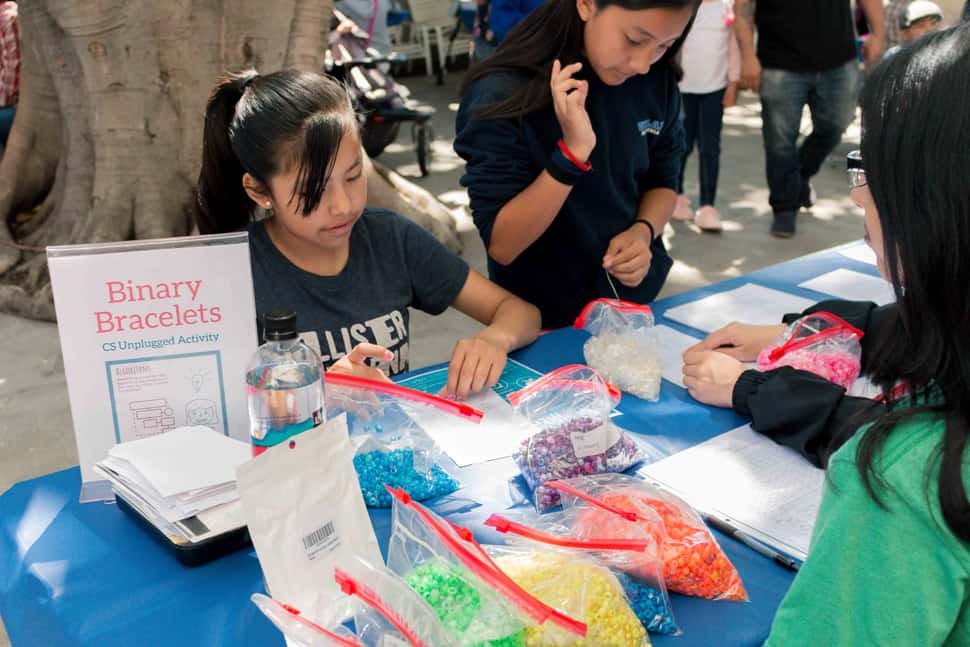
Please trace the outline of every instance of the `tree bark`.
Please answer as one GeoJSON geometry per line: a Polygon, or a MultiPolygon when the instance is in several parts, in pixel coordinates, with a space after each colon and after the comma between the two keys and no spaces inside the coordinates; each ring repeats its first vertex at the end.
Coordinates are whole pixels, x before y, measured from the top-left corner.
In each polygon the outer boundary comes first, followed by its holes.
{"type": "MultiPolygon", "coordinates": [[[[191,216],[201,157],[203,116],[211,85],[228,70],[237,71],[253,67],[264,73],[286,67],[321,71],[333,0],[173,0],[162,4],[138,0],[39,0],[21,3],[19,10],[22,58],[20,102],[0,170],[0,310],[43,319],[54,319],[44,246],[186,235],[193,231],[191,216]]],[[[453,220],[447,209],[426,192],[392,172],[369,167],[371,204],[394,209],[423,225],[454,250],[459,248],[453,220]]]]}

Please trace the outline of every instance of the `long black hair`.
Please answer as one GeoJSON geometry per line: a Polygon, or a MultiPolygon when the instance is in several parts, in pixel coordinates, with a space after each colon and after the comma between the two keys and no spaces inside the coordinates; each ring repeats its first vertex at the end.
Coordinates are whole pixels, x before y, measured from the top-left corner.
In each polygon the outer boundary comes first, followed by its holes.
{"type": "Polygon", "coordinates": [[[229,75],[215,85],[207,105],[204,125],[202,165],[199,178],[196,220],[201,233],[218,233],[238,230],[253,219],[256,206],[243,189],[242,178],[247,172],[268,188],[268,180],[280,172],[297,167],[297,181],[288,200],[297,199],[303,215],[309,215],[319,205],[344,134],[358,124],[347,89],[334,79],[315,73],[284,70],[262,76],[251,70],[240,74],[229,75]]]}
{"type": "Polygon", "coordinates": [[[861,100],[864,125],[862,152],[868,185],[877,209],[883,236],[886,265],[897,296],[898,310],[873,357],[872,376],[883,385],[899,379],[911,391],[914,406],[893,408],[864,433],[856,452],[856,463],[870,496],[879,501],[876,485],[886,485],[878,469],[882,446],[899,422],[919,413],[932,412],[945,423],[945,433],[925,476],[927,484],[937,463],[939,500],[947,526],[961,539],[970,542],[970,505],[962,475],[964,455],[970,433],[970,264],[966,257],[970,242],[970,112],[970,25],[966,25],[929,35],[885,58],[867,79],[861,100]],[[936,387],[942,397],[933,400],[936,387]]]}
{"type": "MultiPolygon", "coordinates": [[[[478,116],[483,119],[501,119],[521,117],[546,108],[552,101],[549,85],[552,62],[558,58],[564,66],[579,61],[583,50],[584,23],[579,15],[575,0],[548,0],[518,23],[507,35],[495,53],[471,68],[464,78],[461,88],[461,94],[475,81],[492,73],[509,72],[525,76],[527,81],[509,97],[483,109],[478,116]]],[[[692,16],[682,35],[655,65],[673,65],[678,69],[676,59],[691,27],[701,0],[593,0],[598,11],[613,5],[633,11],[658,8],[691,8],[692,16]]]]}

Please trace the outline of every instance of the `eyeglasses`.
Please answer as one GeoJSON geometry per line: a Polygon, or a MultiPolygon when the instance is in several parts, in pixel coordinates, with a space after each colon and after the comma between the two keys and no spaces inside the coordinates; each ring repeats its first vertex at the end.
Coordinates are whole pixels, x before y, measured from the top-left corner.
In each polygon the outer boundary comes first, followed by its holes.
{"type": "Polygon", "coordinates": [[[851,189],[859,188],[867,185],[866,173],[864,169],[861,151],[855,150],[848,153],[846,157],[846,162],[849,187],[851,189]]]}

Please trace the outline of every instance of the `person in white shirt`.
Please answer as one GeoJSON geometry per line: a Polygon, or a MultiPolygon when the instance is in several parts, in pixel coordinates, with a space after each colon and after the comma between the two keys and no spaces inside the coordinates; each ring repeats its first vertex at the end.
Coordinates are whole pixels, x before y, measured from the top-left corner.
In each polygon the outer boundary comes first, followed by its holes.
{"type": "Polygon", "coordinates": [[[732,27],[734,17],[731,0],[704,0],[700,6],[692,28],[683,46],[681,64],[685,75],[679,85],[683,98],[684,125],[687,139],[681,175],[681,184],[673,218],[683,221],[693,220],[703,231],[721,232],[721,218],[714,206],[718,180],[723,109],[736,104],[740,75],[740,52],[732,27]],[[700,187],[700,207],[695,213],[691,207],[691,202],[683,190],[683,169],[696,142],[699,155],[700,187]]]}

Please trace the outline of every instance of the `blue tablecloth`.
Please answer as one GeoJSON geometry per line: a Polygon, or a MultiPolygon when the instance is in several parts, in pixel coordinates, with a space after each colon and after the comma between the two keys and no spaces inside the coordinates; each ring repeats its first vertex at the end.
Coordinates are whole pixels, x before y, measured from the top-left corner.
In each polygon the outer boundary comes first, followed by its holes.
{"type": "MultiPolygon", "coordinates": [[[[283,646],[282,637],[248,600],[250,594],[263,590],[261,572],[254,551],[244,550],[197,568],[183,567],[113,504],[78,504],[80,477],[77,467],[15,485],[0,498],[0,611],[14,646],[97,645],[103,647],[129,645],[283,646]]],[[[742,577],[751,599],[748,603],[714,602],[672,595],[674,614],[684,633],[680,637],[650,636],[657,646],[761,645],[768,632],[771,620],[794,575],[730,538],[714,533],[742,577]]],[[[699,406],[684,390],[664,381],[660,402],[648,403],[626,395],[621,403],[618,424],[644,437],[653,436],[675,450],[688,447],[745,423],[731,411],[699,406]]],[[[464,486],[457,495],[431,506],[454,521],[473,529],[481,542],[501,542],[501,537],[481,524],[489,514],[507,506],[509,488],[515,488],[517,471],[510,458],[455,470],[464,486]]],[[[809,256],[654,303],[655,313],[749,282],[820,300],[829,296],[796,287],[800,282],[841,267],[876,275],[875,268],[831,251],[809,256]]],[[[561,329],[543,336],[534,345],[515,354],[516,359],[544,373],[565,364],[582,362],[581,346],[586,333],[561,329]]],[[[383,551],[391,528],[389,510],[373,510],[370,514],[383,551]]],[[[703,334],[667,320],[663,322],[698,338],[703,334]]]]}

